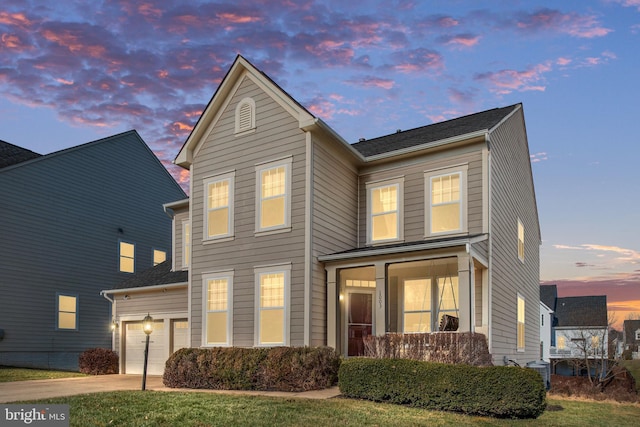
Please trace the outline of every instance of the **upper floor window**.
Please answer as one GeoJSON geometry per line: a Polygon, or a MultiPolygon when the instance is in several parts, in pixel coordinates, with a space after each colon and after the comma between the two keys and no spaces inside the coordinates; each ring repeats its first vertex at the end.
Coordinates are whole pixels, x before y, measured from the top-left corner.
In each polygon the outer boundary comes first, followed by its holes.
{"type": "Polygon", "coordinates": [[[399,178],[388,181],[380,182],[367,183],[367,206],[368,210],[367,229],[367,243],[376,243],[401,240],[403,239],[403,190],[404,178],[399,178]]]}
{"type": "Polygon", "coordinates": [[[561,350],[567,349],[566,348],[566,338],[563,336],[558,336],[557,339],[557,348],[561,350]]]}
{"type": "Polygon", "coordinates": [[[255,106],[255,101],[251,98],[245,98],[240,101],[236,107],[235,116],[235,133],[237,134],[256,129],[255,106]]]}
{"type": "Polygon", "coordinates": [[[518,258],[522,261],[524,262],[525,253],[524,236],[524,227],[521,221],[518,218],[517,225],[518,247],[518,258]]]}
{"type": "Polygon", "coordinates": [[[289,340],[288,335],[289,328],[288,321],[288,309],[291,265],[285,265],[280,267],[255,268],[256,284],[256,318],[255,344],[261,346],[288,345],[289,340]]]}
{"type": "Polygon", "coordinates": [[[256,166],[256,232],[260,232],[276,230],[286,230],[290,229],[291,216],[291,171],[292,157],[280,161],[267,163],[256,166]]]}
{"type": "Polygon", "coordinates": [[[203,288],[205,293],[204,328],[203,332],[205,345],[211,345],[224,346],[231,345],[232,333],[232,290],[233,272],[226,272],[205,276],[203,280],[204,284],[203,288]]]}
{"type": "Polygon", "coordinates": [[[135,271],[135,244],[123,241],[119,241],[119,272],[134,273],[135,271]]]}
{"type": "Polygon", "coordinates": [[[427,191],[425,197],[427,201],[425,212],[426,236],[442,234],[465,232],[467,228],[466,183],[467,166],[445,169],[425,173],[425,187],[427,191]]]}
{"type": "Polygon", "coordinates": [[[525,300],[522,295],[518,294],[517,299],[517,351],[525,351],[525,300]]]}
{"type": "Polygon", "coordinates": [[[57,294],[57,329],[77,330],[77,296],[71,295],[57,294]]]}
{"type": "Polygon", "coordinates": [[[204,239],[208,240],[224,238],[233,236],[234,220],[234,179],[235,173],[231,172],[204,180],[205,204],[204,239]]]}
{"type": "Polygon", "coordinates": [[[191,226],[190,221],[184,221],[182,224],[182,267],[189,267],[190,263],[191,249],[191,226]]]}
{"type": "Polygon", "coordinates": [[[166,251],[155,249],[153,251],[153,265],[155,266],[165,261],[166,261],[166,251]]]}

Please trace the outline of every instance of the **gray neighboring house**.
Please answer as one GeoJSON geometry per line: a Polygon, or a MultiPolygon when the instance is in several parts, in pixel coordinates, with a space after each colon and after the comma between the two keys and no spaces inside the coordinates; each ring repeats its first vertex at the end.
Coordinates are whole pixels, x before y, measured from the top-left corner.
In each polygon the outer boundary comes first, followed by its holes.
{"type": "Polygon", "coordinates": [[[46,155],[41,155],[4,142],[0,142],[0,317],[0,365],[75,370],[78,366],[78,355],[86,349],[96,347],[111,348],[111,309],[100,294],[100,290],[112,287],[142,270],[169,257],[171,246],[171,220],[157,207],[166,202],[186,197],[184,192],[141,138],[135,130],[123,133],[46,155]]]}
{"type": "Polygon", "coordinates": [[[630,350],[633,359],[640,359],[640,320],[630,320],[628,319],[623,321],[623,334],[624,350],[630,350]]]}
{"type": "MultiPolygon", "coordinates": [[[[134,338],[129,344],[127,333],[136,336],[140,317],[148,312],[161,323],[162,345],[156,349],[165,360],[181,332],[169,326],[171,319],[180,319],[186,308],[189,347],[238,346],[242,347],[328,345],[347,357],[362,354],[364,337],[389,333],[433,333],[443,330],[447,318],[449,330],[484,333],[496,365],[512,360],[522,364],[539,359],[539,247],[541,240],[523,109],[521,103],[352,144],[348,143],[247,60],[238,56],[174,161],[190,172],[190,199],[163,206],[174,219],[172,271],[187,270],[187,286],[178,281],[168,286],[149,279],[144,286],[105,290],[112,300],[118,326],[114,338],[114,349],[121,353],[141,353],[134,338]],[[161,296],[182,286],[185,294],[173,308],[161,296]],[[120,309],[138,298],[137,318],[120,309]]],[[[163,371],[157,361],[154,370],[163,371]]]]}
{"type": "Polygon", "coordinates": [[[553,374],[564,375],[584,375],[571,363],[571,359],[584,359],[586,350],[588,358],[595,361],[608,358],[608,317],[606,296],[589,296],[557,297],[557,285],[540,285],[540,296],[541,302],[554,311],[551,315],[552,321],[549,326],[551,330],[550,359],[553,374]]]}

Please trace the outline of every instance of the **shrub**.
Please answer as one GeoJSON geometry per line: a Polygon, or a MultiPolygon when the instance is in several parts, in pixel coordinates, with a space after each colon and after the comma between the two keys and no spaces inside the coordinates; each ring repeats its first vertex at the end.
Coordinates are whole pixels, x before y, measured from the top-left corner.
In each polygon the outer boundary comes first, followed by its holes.
{"type": "Polygon", "coordinates": [[[352,358],[342,362],[339,372],[339,385],[341,393],[348,397],[415,406],[427,409],[448,411],[505,418],[537,418],[545,409],[545,388],[540,376],[536,371],[526,368],[498,366],[486,367],[476,367],[465,365],[452,365],[403,359],[382,359],[352,358]]]}
{"type": "Polygon", "coordinates": [[[475,366],[492,366],[491,356],[488,350],[486,337],[482,334],[477,333],[441,332],[426,334],[407,334],[395,333],[378,336],[370,336],[365,339],[365,356],[376,358],[397,358],[456,364],[465,364],[475,366]]]}
{"type": "Polygon", "coordinates": [[[174,353],[166,363],[163,381],[167,387],[184,388],[242,390],[303,391],[326,388],[336,383],[340,359],[334,350],[328,347],[319,347],[229,348],[218,347],[207,349],[181,349],[174,353]]]}
{"type": "Polygon", "coordinates": [[[119,373],[119,359],[117,354],[111,350],[102,348],[92,348],[94,349],[89,349],[80,354],[79,359],[79,369],[81,373],[94,375],[115,374],[119,373]]]}

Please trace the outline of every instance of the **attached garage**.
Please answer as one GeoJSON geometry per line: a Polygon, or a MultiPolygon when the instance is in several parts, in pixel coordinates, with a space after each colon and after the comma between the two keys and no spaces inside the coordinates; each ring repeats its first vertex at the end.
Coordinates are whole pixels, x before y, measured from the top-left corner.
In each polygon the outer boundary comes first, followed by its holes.
{"type": "Polygon", "coordinates": [[[190,346],[188,316],[187,271],[170,272],[170,260],[123,283],[121,288],[102,292],[112,303],[112,312],[113,320],[117,326],[113,333],[112,348],[120,355],[120,374],[142,374],[143,370],[146,335],[142,328],[142,319],[149,314],[154,320],[153,331],[150,335],[147,375],[163,375],[166,361],[173,352],[181,348],[190,346]]]}

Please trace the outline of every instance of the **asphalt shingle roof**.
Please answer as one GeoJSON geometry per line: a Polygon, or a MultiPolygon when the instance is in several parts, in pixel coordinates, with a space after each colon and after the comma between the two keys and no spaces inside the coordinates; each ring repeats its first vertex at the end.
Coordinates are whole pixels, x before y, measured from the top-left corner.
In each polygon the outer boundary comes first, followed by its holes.
{"type": "Polygon", "coordinates": [[[470,133],[478,131],[491,129],[521,104],[516,104],[511,106],[493,109],[433,124],[376,138],[355,143],[351,145],[365,157],[391,152],[470,133]]]}
{"type": "Polygon", "coordinates": [[[558,327],[608,327],[607,307],[606,296],[577,296],[575,297],[567,297],[557,298],[555,310],[555,315],[558,327]]]}
{"type": "Polygon", "coordinates": [[[6,167],[29,160],[39,157],[41,157],[41,155],[30,150],[22,148],[4,141],[0,140],[0,169],[6,167]]]}
{"type": "Polygon", "coordinates": [[[640,320],[624,320],[623,325],[625,340],[626,344],[631,344],[636,342],[635,337],[635,331],[640,329],[640,320]]]}
{"type": "Polygon", "coordinates": [[[557,285],[540,285],[540,299],[546,306],[555,311],[555,307],[557,298],[557,285]]]}
{"type": "Polygon", "coordinates": [[[114,287],[114,290],[136,288],[151,286],[171,284],[182,283],[186,283],[188,279],[188,271],[171,271],[171,260],[167,260],[162,263],[136,274],[132,277],[120,283],[114,287]]]}

